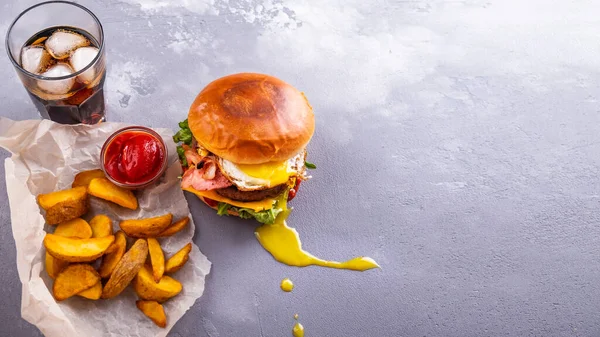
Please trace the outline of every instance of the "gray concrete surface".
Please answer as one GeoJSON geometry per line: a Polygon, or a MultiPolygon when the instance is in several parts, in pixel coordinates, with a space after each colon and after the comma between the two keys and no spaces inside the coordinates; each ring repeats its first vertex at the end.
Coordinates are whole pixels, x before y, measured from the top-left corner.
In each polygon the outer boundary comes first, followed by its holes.
{"type": "MultiPolygon", "coordinates": [[[[414,1],[176,0],[172,1],[140,0],[81,1],[101,17],[106,33],[110,68],[106,86],[109,120],[176,128],[198,91],[212,79],[233,72],[256,71],[276,75],[305,91],[317,114],[317,129],[308,156],[318,167],[311,182],[303,185],[290,221],[300,231],[306,250],[325,258],[342,259],[363,253],[376,259],[383,268],[362,273],[316,268],[291,268],[273,261],[253,237],[253,223],[219,217],[192,197],[188,198],[198,229],[195,241],[213,263],[205,294],[172,330],[172,337],[290,336],[295,312],[309,336],[600,336],[600,240],[599,191],[600,143],[598,98],[600,90],[600,46],[598,39],[600,5],[595,1],[492,0],[414,1]],[[283,293],[277,285],[286,276],[297,284],[293,293],[283,293]]],[[[39,336],[38,330],[20,318],[20,291],[6,194],[0,196],[0,287],[3,297],[0,309],[0,336],[39,336]]],[[[38,117],[17,79],[2,45],[0,49],[0,114],[17,120],[38,117]]],[[[32,1],[4,0],[0,6],[0,31],[3,35],[10,21],[32,1]]]]}

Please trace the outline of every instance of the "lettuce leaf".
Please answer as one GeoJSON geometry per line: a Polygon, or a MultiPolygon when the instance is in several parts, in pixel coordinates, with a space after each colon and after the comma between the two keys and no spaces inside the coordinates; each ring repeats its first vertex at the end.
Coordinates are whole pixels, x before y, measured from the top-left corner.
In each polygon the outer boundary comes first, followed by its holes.
{"type": "Polygon", "coordinates": [[[219,202],[217,209],[217,214],[222,216],[223,215],[228,215],[228,211],[231,206],[231,205],[228,204],[223,202],[219,202]]]}
{"type": "Polygon", "coordinates": [[[257,212],[251,209],[238,207],[233,206],[223,202],[219,202],[217,209],[217,215],[228,215],[228,210],[234,211],[238,213],[240,218],[247,219],[254,218],[259,222],[265,224],[274,224],[276,216],[284,210],[274,207],[270,209],[257,212]]]}
{"type": "Polygon", "coordinates": [[[266,224],[273,224],[278,214],[282,212],[282,209],[278,208],[272,208],[268,210],[264,210],[259,212],[255,212],[254,210],[245,208],[238,209],[239,214],[245,214],[241,217],[245,218],[254,217],[258,222],[266,224]]]}
{"type": "Polygon", "coordinates": [[[191,145],[193,137],[190,128],[189,130],[188,120],[186,119],[178,124],[180,128],[180,129],[173,137],[174,142],[177,143],[181,142],[187,145],[191,145]]]}
{"type": "Polygon", "coordinates": [[[183,167],[187,167],[188,165],[187,159],[186,158],[184,154],[184,150],[182,146],[177,146],[177,152],[180,160],[183,167]]]}
{"type": "MultiPolygon", "coordinates": [[[[188,119],[178,123],[180,129],[173,137],[173,141],[177,144],[181,142],[187,145],[191,145],[193,138],[191,131],[188,124],[188,119]]],[[[187,160],[184,154],[184,150],[182,146],[178,144],[177,148],[177,152],[182,165],[184,168],[188,166],[187,160]]]]}

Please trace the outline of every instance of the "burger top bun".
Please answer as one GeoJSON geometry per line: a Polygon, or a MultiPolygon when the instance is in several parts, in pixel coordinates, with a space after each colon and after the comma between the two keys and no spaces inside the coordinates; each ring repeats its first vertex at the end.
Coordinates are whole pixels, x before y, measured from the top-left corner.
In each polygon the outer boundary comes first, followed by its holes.
{"type": "Polygon", "coordinates": [[[188,125],[199,145],[218,156],[237,164],[260,164],[268,162],[282,162],[303,151],[314,133],[315,123],[313,111],[304,94],[280,79],[267,75],[255,73],[239,73],[220,78],[207,85],[198,95],[190,107],[188,118],[188,125]]]}

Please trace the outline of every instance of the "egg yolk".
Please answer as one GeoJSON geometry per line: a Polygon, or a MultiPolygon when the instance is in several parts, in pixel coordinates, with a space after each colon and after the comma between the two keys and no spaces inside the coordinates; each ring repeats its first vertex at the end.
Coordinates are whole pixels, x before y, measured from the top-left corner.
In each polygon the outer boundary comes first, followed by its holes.
{"type": "Polygon", "coordinates": [[[252,177],[261,179],[269,181],[269,186],[274,186],[282,184],[287,182],[289,178],[292,173],[288,168],[288,160],[283,162],[273,162],[262,164],[258,164],[254,165],[250,164],[237,164],[238,168],[247,175],[252,177]]]}

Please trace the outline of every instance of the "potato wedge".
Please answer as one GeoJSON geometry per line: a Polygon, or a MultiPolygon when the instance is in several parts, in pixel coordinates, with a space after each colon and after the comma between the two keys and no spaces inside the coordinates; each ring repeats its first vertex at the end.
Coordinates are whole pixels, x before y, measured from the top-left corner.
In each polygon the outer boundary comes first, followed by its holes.
{"type": "Polygon", "coordinates": [[[87,264],[71,264],[62,271],[56,278],[53,285],[53,292],[54,298],[58,301],[62,301],[83,291],[90,288],[100,281],[100,277],[94,268],[87,264]]]}
{"type": "Polygon", "coordinates": [[[64,237],[70,237],[74,238],[87,239],[92,237],[92,229],[88,223],[84,220],[80,218],[76,218],[59,224],[55,229],[54,234],[64,237]]]}
{"type": "Polygon", "coordinates": [[[107,253],[110,250],[103,258],[99,269],[99,273],[102,278],[108,278],[112,273],[114,269],[117,264],[121,259],[125,253],[126,249],[126,236],[122,231],[118,231],[115,235],[115,240],[109,249],[107,249],[107,253]]]}
{"type": "Polygon", "coordinates": [[[153,300],[161,303],[179,294],[182,290],[182,286],[180,282],[166,275],[162,277],[158,283],[154,281],[151,269],[148,265],[144,265],[139,271],[133,282],[133,287],[138,296],[142,299],[147,300],[153,300]]]}
{"type": "Polygon", "coordinates": [[[140,311],[153,321],[156,325],[162,328],[166,328],[166,316],[162,305],[155,301],[151,301],[137,300],[136,305],[140,311]]]}
{"type": "MultiPolygon", "coordinates": [[[[90,226],[82,218],[78,218],[59,224],[56,228],[54,234],[65,237],[86,238],[90,238],[91,231],[90,226]]],[[[45,264],[48,275],[53,279],[67,266],[69,265],[69,262],[58,259],[46,252],[45,257],[45,264]]]]}
{"type": "Polygon", "coordinates": [[[54,225],[74,219],[79,217],[83,215],[88,212],[89,208],[88,198],[83,198],[85,199],[69,200],[56,204],[46,211],[45,220],[50,225],[54,225]]]}
{"type": "Polygon", "coordinates": [[[167,260],[165,267],[165,273],[172,273],[177,271],[182,268],[189,258],[189,254],[191,251],[192,245],[189,243],[186,245],[176,253],[167,260]]]}
{"type": "Polygon", "coordinates": [[[165,265],[164,254],[158,241],[154,238],[147,238],[148,243],[149,253],[152,267],[153,275],[155,282],[159,282],[164,273],[165,269],[165,265]]]}
{"type": "MultiPolygon", "coordinates": [[[[116,243],[116,239],[117,237],[115,233],[115,242],[113,242],[113,244],[110,245],[104,253],[104,255],[107,255],[112,253],[116,251],[119,247],[115,244],[116,243]]],[[[116,233],[121,232],[123,231],[119,231],[116,233]]]]}
{"type": "Polygon", "coordinates": [[[51,255],[47,252],[45,254],[45,265],[46,271],[48,274],[50,278],[55,279],[61,271],[69,265],[69,262],[64,261],[56,258],[51,255]]]}
{"type": "Polygon", "coordinates": [[[128,251],[123,256],[114,269],[108,281],[105,285],[101,297],[104,299],[112,298],[118,295],[126,288],[142,267],[148,255],[148,245],[146,240],[142,239],[138,239],[128,251]]]}
{"type": "Polygon", "coordinates": [[[107,236],[112,235],[112,220],[108,216],[101,214],[94,216],[90,221],[89,225],[91,226],[92,233],[92,237],[98,238],[107,236]]]}
{"type": "Polygon", "coordinates": [[[115,203],[123,207],[134,210],[138,208],[138,203],[136,198],[132,191],[117,186],[105,178],[93,178],[88,187],[88,191],[90,195],[115,203]]]}
{"type": "Polygon", "coordinates": [[[163,231],[156,236],[157,237],[166,237],[171,236],[182,230],[182,229],[186,227],[189,222],[189,217],[185,217],[177,221],[168,227],[163,231]]]}
{"type": "Polygon", "coordinates": [[[141,238],[154,237],[160,233],[164,230],[171,224],[172,218],[172,214],[168,213],[164,215],[151,218],[140,219],[124,220],[119,223],[120,228],[130,237],[141,238]]]}
{"type": "Polygon", "coordinates": [[[85,187],[78,187],[71,189],[58,191],[46,194],[38,195],[37,199],[40,206],[46,211],[45,218],[47,223],[51,225],[57,224],[77,218],[88,212],[89,207],[87,193],[85,187]]]}
{"type": "Polygon", "coordinates": [[[44,245],[50,255],[62,260],[70,262],[89,262],[94,260],[101,256],[113,242],[115,238],[113,235],[102,238],[79,239],[62,237],[58,235],[48,233],[45,236],[44,241],[44,245]]]}
{"type": "Polygon", "coordinates": [[[100,281],[90,288],[76,294],[78,296],[93,300],[99,300],[102,292],[102,284],[100,281]]]}
{"type": "Polygon", "coordinates": [[[87,188],[92,179],[99,178],[105,178],[105,176],[104,172],[100,169],[94,169],[96,170],[92,170],[84,171],[80,172],[76,175],[72,184],[72,187],[76,187],[83,186],[87,188]]]}
{"type": "Polygon", "coordinates": [[[62,190],[45,194],[41,194],[37,196],[37,200],[39,205],[43,209],[47,211],[52,207],[62,202],[69,200],[76,200],[81,199],[86,197],[87,192],[85,187],[78,187],[76,188],[62,190]]]}

